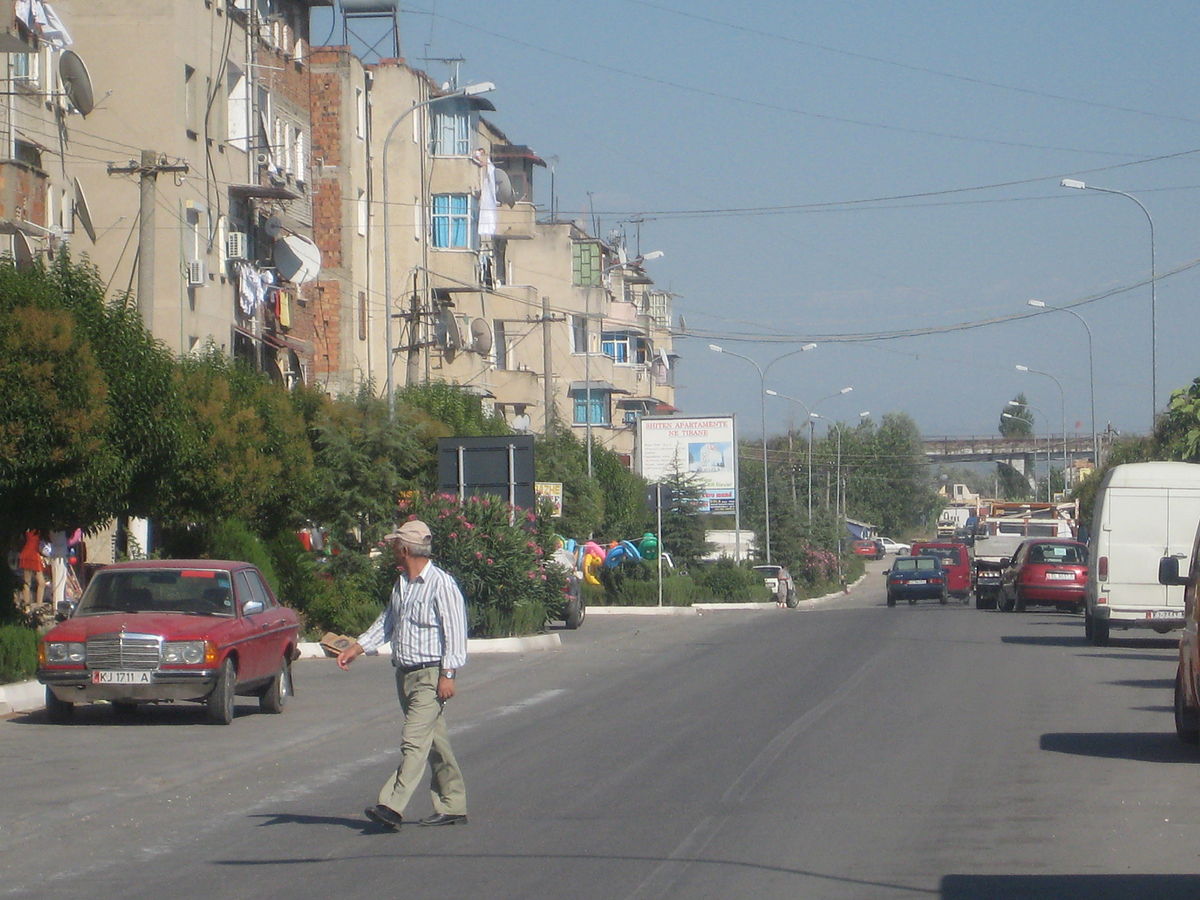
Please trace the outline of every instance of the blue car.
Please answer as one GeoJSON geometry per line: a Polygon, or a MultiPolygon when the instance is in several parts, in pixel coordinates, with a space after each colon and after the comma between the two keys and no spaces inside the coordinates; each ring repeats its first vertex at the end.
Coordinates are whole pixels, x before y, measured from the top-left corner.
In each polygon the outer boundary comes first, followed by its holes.
{"type": "Polygon", "coordinates": [[[912,557],[897,557],[889,570],[885,572],[887,606],[894,607],[899,599],[906,599],[910,605],[921,599],[936,599],[942,604],[946,604],[948,599],[947,573],[938,558],[933,556],[916,556],[912,557]]]}

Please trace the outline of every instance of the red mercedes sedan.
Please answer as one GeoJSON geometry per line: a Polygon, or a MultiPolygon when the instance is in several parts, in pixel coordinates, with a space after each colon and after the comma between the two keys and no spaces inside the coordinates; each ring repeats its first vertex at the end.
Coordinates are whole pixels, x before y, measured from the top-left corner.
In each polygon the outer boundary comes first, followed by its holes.
{"type": "Polygon", "coordinates": [[[227,725],[234,717],[236,695],[255,696],[264,712],[280,713],[293,690],[291,664],[297,653],[300,620],[295,611],[279,603],[256,567],[246,562],[203,560],[147,560],[111,564],[92,577],[72,616],[46,633],[39,642],[37,679],[46,686],[46,711],[54,722],[68,719],[77,703],[108,700],[118,713],[151,702],[195,701],[206,704],[209,720],[227,725]]]}
{"type": "Polygon", "coordinates": [[[1088,551],[1086,545],[1076,541],[1061,539],[1029,539],[1020,544],[1001,576],[998,606],[1003,611],[1024,611],[1027,606],[1048,605],[1066,612],[1081,612],[1084,608],[1088,569],[1088,551]]]}

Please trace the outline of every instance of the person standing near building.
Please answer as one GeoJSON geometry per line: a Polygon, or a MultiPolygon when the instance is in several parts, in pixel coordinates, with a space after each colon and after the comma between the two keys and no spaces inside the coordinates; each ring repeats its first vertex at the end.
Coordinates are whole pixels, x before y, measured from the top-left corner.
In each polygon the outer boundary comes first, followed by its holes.
{"type": "Polygon", "coordinates": [[[388,605],[367,631],[337,655],[337,665],[345,671],[355,658],[389,641],[399,697],[405,720],[401,738],[401,760],[394,775],[381,788],[377,803],[364,811],[368,819],[396,830],[403,823],[403,813],[428,764],[432,768],[431,791],[434,814],[419,821],[421,825],[435,826],[467,823],[465,781],[450,746],[443,705],[454,696],[457,672],[466,661],[466,614],[464,598],[454,578],[432,562],[432,536],[427,524],[414,518],[386,537],[392,548],[399,570],[388,605]]]}

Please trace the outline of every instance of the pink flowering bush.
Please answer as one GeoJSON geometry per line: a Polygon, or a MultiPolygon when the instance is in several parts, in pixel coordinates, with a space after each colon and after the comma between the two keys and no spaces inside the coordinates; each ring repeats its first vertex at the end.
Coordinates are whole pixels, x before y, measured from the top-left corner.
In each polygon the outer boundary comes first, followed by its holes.
{"type": "Polygon", "coordinates": [[[801,548],[795,563],[791,568],[793,576],[797,582],[811,586],[822,585],[835,581],[838,576],[838,561],[836,552],[808,546],[801,548]]]}
{"type": "Polygon", "coordinates": [[[461,505],[454,494],[436,494],[408,496],[398,503],[397,523],[417,517],[429,526],[433,535],[433,561],[456,578],[466,599],[471,637],[504,637],[542,632],[550,619],[560,616],[564,585],[563,574],[555,567],[541,565],[551,548],[552,535],[545,523],[531,512],[511,508],[505,502],[493,497],[468,497],[461,505]]]}

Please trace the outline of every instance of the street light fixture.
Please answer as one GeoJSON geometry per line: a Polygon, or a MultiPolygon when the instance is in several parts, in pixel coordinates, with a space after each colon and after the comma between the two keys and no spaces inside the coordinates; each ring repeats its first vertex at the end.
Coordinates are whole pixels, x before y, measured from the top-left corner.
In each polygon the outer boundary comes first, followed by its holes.
{"type": "Polygon", "coordinates": [[[1149,211],[1141,201],[1131,194],[1122,191],[1095,186],[1077,179],[1063,178],[1060,182],[1060,186],[1073,189],[1089,190],[1122,196],[1136,203],[1145,215],[1149,225],[1150,237],[1151,267],[1151,377],[1152,393],[1151,430],[1153,430],[1157,412],[1156,324],[1156,264],[1155,231],[1154,223],[1149,211]]]}
{"type": "MultiPolygon", "coordinates": [[[[399,115],[392,123],[383,142],[382,159],[383,229],[384,249],[386,375],[386,395],[389,421],[394,420],[394,353],[392,326],[392,299],[390,253],[391,242],[389,215],[389,177],[388,154],[389,144],[399,124],[415,111],[438,102],[481,94],[496,90],[493,82],[480,82],[462,87],[444,94],[427,98],[414,104],[399,115]]],[[[422,241],[426,239],[424,233],[425,185],[421,183],[422,241]]],[[[420,145],[424,153],[424,139],[420,145]]],[[[415,339],[415,335],[410,333],[410,338],[415,339]]]]}
{"type": "Polygon", "coordinates": [[[1093,466],[1098,470],[1100,465],[1098,439],[1096,425],[1094,395],[1094,370],[1093,337],[1090,327],[1085,319],[1069,307],[1050,306],[1040,299],[1031,299],[1026,302],[1031,307],[1053,311],[1060,311],[1068,313],[1074,317],[1084,326],[1088,341],[1090,425],[1093,449],[1093,466]]]}
{"type": "MultiPolygon", "coordinates": [[[[749,357],[725,349],[719,345],[709,343],[708,349],[719,354],[725,354],[739,358],[753,365],[760,378],[760,413],[763,472],[765,559],[768,565],[771,561],[770,538],[770,511],[765,404],[765,373],[776,363],[785,358],[816,349],[816,343],[807,343],[768,362],[765,368],[749,357]]],[[[740,500],[736,507],[740,509],[740,500]]]]}
{"type": "Polygon", "coordinates": [[[1050,373],[1034,369],[1020,364],[1015,364],[1016,370],[1021,372],[1041,375],[1051,379],[1056,385],[1060,394],[1063,452],[1063,479],[1065,488],[1067,478],[1068,457],[1065,411],[1065,394],[1061,383],[1055,376],[1050,373]]]}

